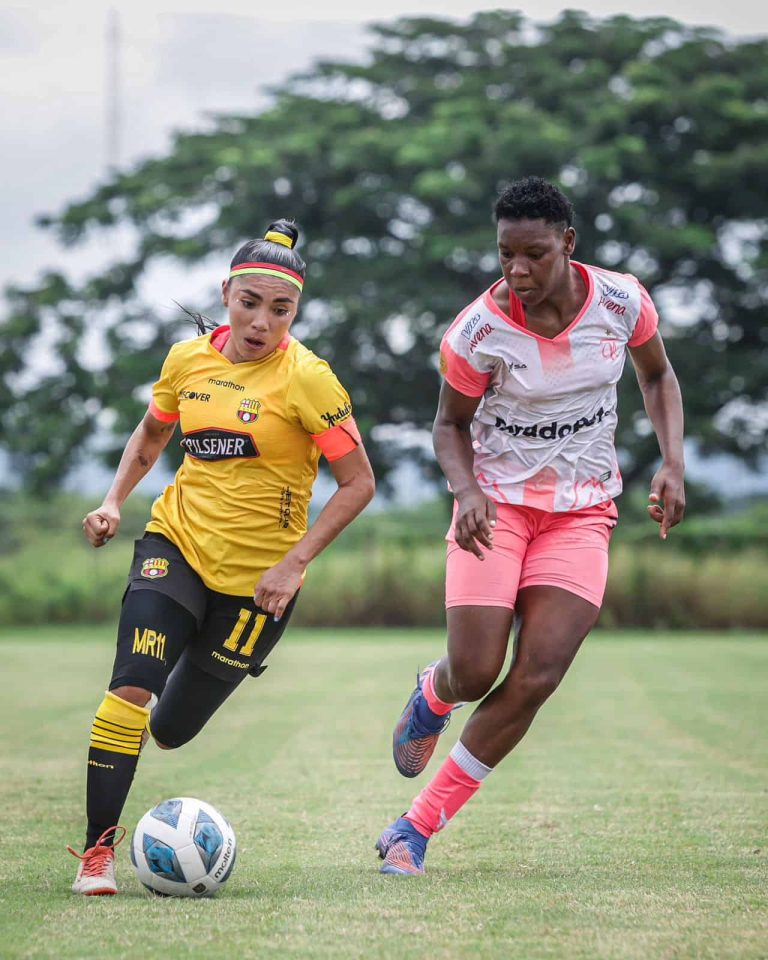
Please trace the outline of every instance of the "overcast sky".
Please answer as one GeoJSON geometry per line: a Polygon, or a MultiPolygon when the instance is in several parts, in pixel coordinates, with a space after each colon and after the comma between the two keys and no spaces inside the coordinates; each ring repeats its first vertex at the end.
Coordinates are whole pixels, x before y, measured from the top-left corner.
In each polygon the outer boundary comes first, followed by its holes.
{"type": "MultiPolygon", "coordinates": [[[[383,4],[365,0],[331,0],[261,4],[239,0],[121,0],[110,5],[94,0],[38,0],[33,4],[0,3],[0,179],[2,194],[0,284],[29,280],[43,267],[59,263],[81,274],[89,265],[84,253],[61,251],[45,232],[34,227],[35,214],[57,211],[69,200],[86,196],[105,174],[107,161],[107,23],[110,10],[117,12],[120,28],[120,160],[124,165],[167,148],[172,130],[200,127],[207,112],[254,109],[262,101],[262,89],[322,57],[357,59],[365,55],[367,22],[428,13],[460,19],[496,4],[457,0],[393,0],[383,4]]],[[[735,35],[768,34],[767,8],[750,0],[592,0],[575,5],[596,16],[624,13],[637,16],[667,14],[688,23],[717,25],[735,35]]],[[[562,7],[552,0],[538,0],[536,20],[556,18],[562,7]]]]}
{"type": "MultiPolygon", "coordinates": [[[[358,59],[365,57],[368,23],[402,16],[433,15],[464,19],[478,11],[499,5],[468,0],[337,0],[288,2],[259,5],[241,0],[117,0],[112,4],[88,0],[39,0],[25,5],[0,2],[0,178],[3,216],[0,222],[0,285],[30,282],[44,267],[59,266],[79,277],[89,272],[111,252],[103,244],[66,252],[33,223],[36,215],[60,210],[68,201],[84,197],[106,176],[108,156],[107,116],[108,20],[116,12],[120,30],[120,162],[124,166],[167,149],[173,130],[200,128],[210,112],[249,111],[264,103],[263,89],[321,58],[358,59]]],[[[736,37],[768,33],[768,7],[748,0],[591,0],[570,5],[597,17],[625,13],[636,17],[667,15],[689,24],[718,26],[736,37]]],[[[563,7],[554,0],[537,0],[535,21],[555,19],[563,7]]]]}

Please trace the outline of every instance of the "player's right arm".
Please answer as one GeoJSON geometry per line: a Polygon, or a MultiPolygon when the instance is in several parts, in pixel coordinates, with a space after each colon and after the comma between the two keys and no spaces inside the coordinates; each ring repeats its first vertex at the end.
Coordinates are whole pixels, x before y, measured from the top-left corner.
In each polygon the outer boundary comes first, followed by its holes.
{"type": "Polygon", "coordinates": [[[178,420],[167,421],[159,419],[148,410],[144,417],[128,440],[111,486],[101,506],[87,514],[83,520],[83,530],[90,543],[97,548],[105,545],[117,532],[120,522],[120,508],[133,489],[150,470],[170,440],[178,420]]]}
{"type": "Polygon", "coordinates": [[[480,545],[492,550],[493,530],[496,520],[496,506],[482,491],[474,475],[474,455],[470,428],[482,396],[466,396],[444,381],[441,388],[437,413],[433,427],[433,444],[437,459],[457,502],[457,511],[454,535],[457,543],[461,548],[473,552],[480,560],[484,559],[480,545]]]}

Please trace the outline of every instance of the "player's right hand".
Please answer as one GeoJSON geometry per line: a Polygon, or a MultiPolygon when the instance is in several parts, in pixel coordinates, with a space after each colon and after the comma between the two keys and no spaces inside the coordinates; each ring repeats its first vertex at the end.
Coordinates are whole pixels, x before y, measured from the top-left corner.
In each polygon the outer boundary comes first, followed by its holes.
{"type": "Polygon", "coordinates": [[[493,549],[493,528],[496,523],[496,505],[479,490],[457,498],[457,510],[454,528],[454,536],[457,544],[463,549],[474,553],[480,560],[484,560],[484,555],[481,546],[489,550],[493,549]]]}
{"type": "Polygon", "coordinates": [[[104,504],[97,509],[86,514],[82,521],[83,531],[89,542],[96,548],[106,545],[112,537],[116,536],[120,523],[120,510],[114,506],[104,504]]]}

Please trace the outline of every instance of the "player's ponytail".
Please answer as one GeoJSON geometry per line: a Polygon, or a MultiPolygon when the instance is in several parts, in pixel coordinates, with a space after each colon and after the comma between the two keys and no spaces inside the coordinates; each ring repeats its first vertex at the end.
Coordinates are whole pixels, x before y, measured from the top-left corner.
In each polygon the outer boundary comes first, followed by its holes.
{"type": "Polygon", "coordinates": [[[173,300],[186,316],[183,319],[194,324],[197,330],[198,335],[201,336],[212,331],[217,328],[218,324],[214,321],[202,314],[188,309],[177,301],[173,300]]]}

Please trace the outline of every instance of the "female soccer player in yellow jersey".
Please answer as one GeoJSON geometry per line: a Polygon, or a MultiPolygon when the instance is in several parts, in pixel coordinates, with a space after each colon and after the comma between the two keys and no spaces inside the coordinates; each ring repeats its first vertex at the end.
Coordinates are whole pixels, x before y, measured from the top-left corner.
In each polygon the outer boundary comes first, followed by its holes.
{"type": "Polygon", "coordinates": [[[374,495],[374,478],[354,421],[349,397],[329,367],[288,333],[298,310],[306,267],[294,248],[299,234],[294,224],[283,220],[270,224],[263,239],[250,241],[236,252],[221,292],[230,324],[172,346],[154,388],[149,409],[128,442],[112,485],[101,506],[83,518],[83,531],[94,548],[104,546],[119,530],[121,504],[158,458],[180,423],[185,458],[173,481],[154,504],[144,537],[137,542],[118,627],[117,650],[109,688],[93,720],[87,771],[87,834],[81,861],[72,890],[83,895],[115,894],[114,846],[126,833],[118,823],[148,731],[162,749],[179,747],[193,738],[247,675],[258,676],[289,620],[307,565],[359,514],[374,495]],[[308,506],[321,452],[326,456],[338,487],[310,529],[306,527],[308,506]]]}

